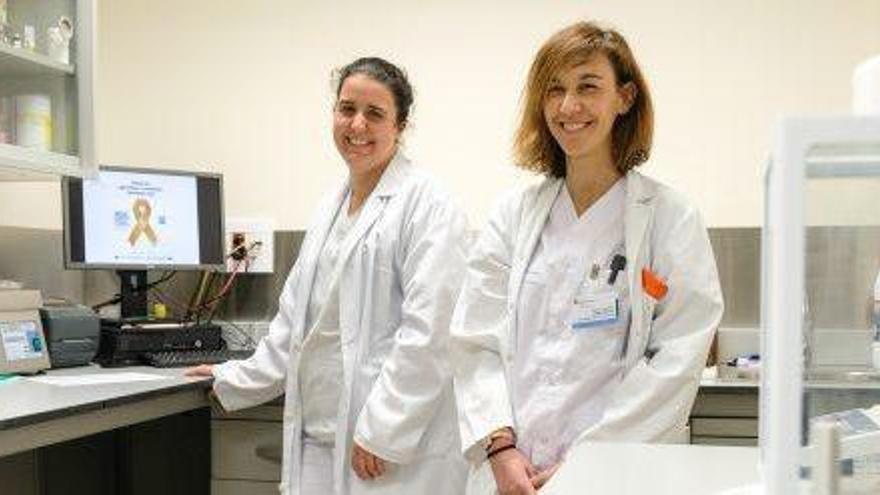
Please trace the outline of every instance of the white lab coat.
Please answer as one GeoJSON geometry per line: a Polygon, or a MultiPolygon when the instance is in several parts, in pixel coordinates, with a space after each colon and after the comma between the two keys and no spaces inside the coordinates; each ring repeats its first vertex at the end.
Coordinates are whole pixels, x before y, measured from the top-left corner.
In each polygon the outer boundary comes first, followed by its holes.
{"type": "MultiPolygon", "coordinates": [[[[445,192],[398,153],[365,203],[341,249],[334,275],[339,277],[340,330],[343,359],[343,394],[340,399],[334,455],[335,495],[436,493],[449,495],[462,493],[467,467],[460,454],[448,353],[448,326],[465,268],[465,217],[445,192]],[[383,478],[362,482],[349,466],[353,438],[367,449],[394,464],[383,478]]],[[[298,373],[307,307],[321,247],[347,191],[347,185],[323,202],[309,229],[296,262],[286,282],[270,330],[250,359],[215,367],[214,390],[225,409],[234,410],[257,405],[284,393],[282,494],[299,494],[302,435],[302,411],[298,387],[298,373]]]]}
{"type": "MultiPolygon", "coordinates": [[[[627,196],[625,208],[625,247],[631,303],[631,320],[624,357],[624,373],[599,422],[585,430],[576,441],[626,441],[663,442],[679,438],[686,424],[712,338],[722,316],[723,304],[712,248],[698,211],[670,189],[632,170],[627,177],[627,196]],[[658,302],[642,289],[641,268],[648,268],[665,281],[669,292],[658,302]]],[[[523,277],[553,203],[564,180],[550,179],[507,196],[497,205],[468,259],[468,270],[452,324],[452,357],[456,397],[459,411],[462,446],[472,465],[467,493],[494,493],[495,483],[478,441],[500,426],[515,425],[509,392],[509,371],[514,355],[516,308],[523,277]]]]}

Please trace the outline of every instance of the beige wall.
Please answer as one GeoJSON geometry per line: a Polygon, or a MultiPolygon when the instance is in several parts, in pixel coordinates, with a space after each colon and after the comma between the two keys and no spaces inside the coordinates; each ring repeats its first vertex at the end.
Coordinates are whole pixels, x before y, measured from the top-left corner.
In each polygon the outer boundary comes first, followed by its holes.
{"type": "MultiPolygon", "coordinates": [[[[407,139],[408,154],[442,178],[460,197],[475,224],[481,223],[494,196],[524,177],[508,167],[510,139],[523,78],[534,51],[550,33],[576,19],[598,18],[617,26],[627,35],[648,76],[657,106],[656,147],[646,172],[673,185],[695,200],[712,226],[760,225],[761,219],[760,172],[769,155],[774,119],[780,114],[848,113],[851,73],[856,63],[880,51],[880,1],[795,0],[622,2],[618,0],[577,1],[354,1],[312,2],[269,0],[218,2],[214,0],[99,0],[98,155],[107,164],[209,169],[225,173],[227,216],[275,218],[278,228],[304,228],[319,194],[345,173],[330,138],[331,70],[359,55],[379,54],[407,67],[417,92],[413,124],[407,139]]],[[[61,219],[57,184],[0,184],[0,224],[60,227],[61,219]]]]}

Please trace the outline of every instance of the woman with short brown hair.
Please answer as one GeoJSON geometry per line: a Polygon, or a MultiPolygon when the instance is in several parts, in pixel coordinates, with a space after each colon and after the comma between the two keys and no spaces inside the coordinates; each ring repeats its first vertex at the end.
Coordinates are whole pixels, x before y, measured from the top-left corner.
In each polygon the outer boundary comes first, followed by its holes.
{"type": "Polygon", "coordinates": [[[538,184],[508,195],[496,206],[468,259],[468,271],[452,322],[452,358],[463,448],[472,465],[468,491],[479,494],[496,487],[501,494],[532,494],[550,478],[572,445],[580,441],[674,441],[683,432],[713,334],[722,314],[722,299],[712,250],[699,212],[677,193],[634,170],[649,157],[654,116],[647,85],[625,39],[616,31],[583,21],[554,34],[540,49],[530,69],[514,151],[517,165],[545,176],[538,184]]]}
{"type": "Polygon", "coordinates": [[[612,157],[617,168],[622,174],[648,160],[652,143],[653,124],[653,107],[648,87],[635,58],[625,40],[615,30],[603,30],[596,23],[579,22],[557,33],[547,41],[537,55],[530,70],[524,96],[524,103],[514,145],[514,161],[519,166],[552,177],[566,177],[566,155],[549,131],[542,110],[544,98],[556,73],[564,65],[572,66],[581,64],[598,53],[607,57],[619,85],[632,85],[636,96],[629,111],[618,117],[612,132],[612,157]]]}

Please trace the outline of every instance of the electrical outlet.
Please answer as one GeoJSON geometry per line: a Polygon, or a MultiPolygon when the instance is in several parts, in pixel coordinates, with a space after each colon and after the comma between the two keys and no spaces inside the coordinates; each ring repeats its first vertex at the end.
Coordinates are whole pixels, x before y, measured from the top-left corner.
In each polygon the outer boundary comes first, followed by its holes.
{"type": "Polygon", "coordinates": [[[262,219],[233,219],[226,219],[226,260],[227,272],[232,272],[238,263],[240,273],[272,273],[274,269],[274,221],[262,219]]]}

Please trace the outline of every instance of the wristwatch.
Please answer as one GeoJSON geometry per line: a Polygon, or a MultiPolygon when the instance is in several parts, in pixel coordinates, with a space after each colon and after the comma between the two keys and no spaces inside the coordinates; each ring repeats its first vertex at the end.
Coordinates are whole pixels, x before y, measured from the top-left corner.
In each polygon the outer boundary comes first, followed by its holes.
{"type": "Polygon", "coordinates": [[[488,451],[495,440],[501,438],[508,438],[512,443],[516,444],[516,436],[514,431],[509,427],[503,427],[493,431],[487,436],[480,440],[480,445],[484,451],[488,451]]]}

